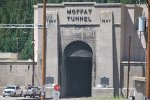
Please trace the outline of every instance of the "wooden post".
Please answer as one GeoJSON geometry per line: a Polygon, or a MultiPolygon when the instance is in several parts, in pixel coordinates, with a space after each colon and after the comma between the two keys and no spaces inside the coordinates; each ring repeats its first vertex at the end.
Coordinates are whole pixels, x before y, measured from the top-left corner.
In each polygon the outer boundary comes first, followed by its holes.
{"type": "Polygon", "coordinates": [[[129,36],[129,48],[128,53],[129,51],[128,58],[128,68],[127,81],[127,98],[128,100],[129,88],[129,80],[130,68],[130,54],[131,42],[131,36],[129,36]]]}
{"type": "Polygon", "coordinates": [[[33,64],[32,69],[32,86],[34,86],[34,81],[35,69],[35,65],[34,52],[34,32],[32,30],[32,58],[33,62],[32,66],[33,64]]]}
{"type": "Polygon", "coordinates": [[[43,88],[42,93],[41,100],[45,100],[45,82],[46,68],[46,0],[43,0],[43,38],[42,43],[43,41],[42,46],[43,46],[42,49],[42,90],[43,88]]]}

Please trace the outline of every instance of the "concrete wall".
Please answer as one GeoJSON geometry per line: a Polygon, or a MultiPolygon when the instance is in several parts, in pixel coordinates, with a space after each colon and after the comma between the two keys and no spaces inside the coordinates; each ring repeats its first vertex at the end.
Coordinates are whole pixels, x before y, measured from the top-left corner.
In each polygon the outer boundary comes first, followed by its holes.
{"type": "MultiPolygon", "coordinates": [[[[88,44],[92,48],[93,54],[93,64],[92,67],[97,69],[93,70],[92,77],[92,83],[96,83],[93,87],[100,87],[103,89],[100,79],[104,77],[109,79],[109,83],[108,88],[113,88],[115,93],[117,93],[113,95],[119,95],[119,88],[123,88],[126,87],[126,81],[123,79],[126,79],[126,75],[122,74],[122,68],[124,73],[126,73],[126,66],[119,66],[124,61],[128,61],[129,37],[131,35],[131,61],[140,62],[145,61],[145,52],[144,40],[145,42],[144,36],[137,32],[137,25],[138,17],[143,14],[143,10],[141,7],[134,5],[112,4],[107,4],[85,3],[64,3],[62,4],[47,4],[47,14],[53,15],[49,21],[51,22],[47,32],[47,60],[46,67],[47,71],[46,73],[47,77],[52,75],[54,78],[54,83],[59,83],[60,75],[59,77],[59,72],[61,72],[64,70],[60,70],[63,65],[64,50],[66,46],[75,41],[82,41],[88,44]],[[70,22],[67,18],[74,13],[67,14],[68,9],[73,9],[77,10],[82,9],[92,9],[92,13],[90,17],[94,22],[70,22]],[[122,87],[118,86],[122,83],[122,87]]],[[[38,71],[39,79],[41,79],[41,72],[42,50],[42,29],[38,29],[38,57],[37,56],[38,62],[38,71]]],[[[42,24],[42,4],[37,4],[35,11],[39,14],[35,14],[35,18],[41,20],[38,20],[38,24],[42,24]]],[[[135,69],[135,66],[138,66],[140,70],[143,68],[138,65],[136,65],[131,68],[135,69]]],[[[137,73],[139,74],[143,74],[143,69],[142,72],[137,73]]],[[[132,71],[135,73],[135,70],[132,71]]],[[[133,74],[133,76],[135,75],[137,74],[133,74]]],[[[134,83],[130,83],[131,85],[134,83]]]]}
{"type": "Polygon", "coordinates": [[[127,5],[125,11],[126,11],[125,13],[125,17],[124,21],[125,19],[124,30],[125,28],[124,37],[124,50],[123,61],[127,61],[128,60],[129,50],[129,36],[131,36],[131,47],[130,51],[131,49],[130,57],[131,61],[144,61],[145,59],[145,46],[141,44],[146,40],[144,39],[140,39],[143,38],[144,38],[144,34],[142,32],[141,35],[138,33],[138,17],[141,16],[142,16],[143,10],[143,9],[133,5],[127,5]]]}
{"type": "MultiPolygon", "coordinates": [[[[29,84],[32,84],[32,65],[0,65],[0,72],[1,70],[0,77],[0,91],[1,91],[8,85],[21,85],[19,86],[24,87],[29,84]]],[[[35,66],[35,73],[34,77],[35,77],[34,79],[35,85],[38,85],[40,80],[38,79],[37,74],[37,66],[35,66]]],[[[0,96],[1,94],[3,92],[0,92],[0,96]]]]}
{"type": "MultiPolygon", "coordinates": [[[[0,86],[4,86],[13,84],[15,85],[26,86],[27,84],[31,84],[32,82],[32,65],[0,65],[0,71],[1,69],[0,78],[0,86]]],[[[35,66],[35,84],[39,83],[39,80],[37,78],[37,66],[35,66]]]]}

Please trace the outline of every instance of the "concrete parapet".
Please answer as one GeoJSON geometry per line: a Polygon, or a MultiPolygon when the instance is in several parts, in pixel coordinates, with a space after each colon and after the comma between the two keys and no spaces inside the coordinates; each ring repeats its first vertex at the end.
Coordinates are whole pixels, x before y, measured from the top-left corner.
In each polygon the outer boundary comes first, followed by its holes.
{"type": "Polygon", "coordinates": [[[4,60],[6,59],[9,60],[7,59],[13,60],[17,60],[18,56],[18,53],[0,53],[0,60],[4,60]]]}
{"type": "Polygon", "coordinates": [[[93,97],[108,97],[106,96],[110,97],[113,97],[113,93],[114,89],[112,88],[99,88],[96,87],[92,88],[92,93],[93,91],[92,96],[93,97]]]}

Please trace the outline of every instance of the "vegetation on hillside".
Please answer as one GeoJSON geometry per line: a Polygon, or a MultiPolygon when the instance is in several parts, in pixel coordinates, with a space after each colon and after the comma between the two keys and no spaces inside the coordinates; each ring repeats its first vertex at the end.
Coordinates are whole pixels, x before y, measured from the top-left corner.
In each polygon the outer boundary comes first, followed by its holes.
{"type": "MultiPolygon", "coordinates": [[[[20,29],[6,28],[8,29],[1,28],[0,31],[0,52],[9,52],[18,53],[20,54],[19,58],[22,59],[32,59],[32,39],[33,29],[20,29]]],[[[0,24],[33,24],[33,5],[38,3],[42,3],[42,0],[0,0],[0,24]]],[[[47,0],[47,3],[54,3],[71,2],[89,2],[106,3],[125,3],[134,4],[139,3],[138,0],[47,0]]],[[[140,0],[141,3],[145,3],[145,0],[140,0]]]]}
{"type": "MultiPolygon", "coordinates": [[[[10,28],[4,29],[0,29],[0,41],[1,39],[0,46],[0,52],[7,52],[20,53],[20,58],[23,59],[27,59],[32,58],[32,29],[20,29],[10,28]]],[[[33,22],[33,7],[31,6],[35,3],[31,0],[1,0],[0,3],[0,24],[32,24],[33,22]]]]}

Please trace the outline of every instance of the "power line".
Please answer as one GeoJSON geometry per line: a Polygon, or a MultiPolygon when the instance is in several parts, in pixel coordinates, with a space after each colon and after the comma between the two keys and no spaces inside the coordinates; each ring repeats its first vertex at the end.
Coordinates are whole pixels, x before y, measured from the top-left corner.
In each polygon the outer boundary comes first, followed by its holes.
{"type": "Polygon", "coordinates": [[[39,25],[31,24],[0,24],[0,28],[43,28],[43,25],[37,24],[39,25]]]}

